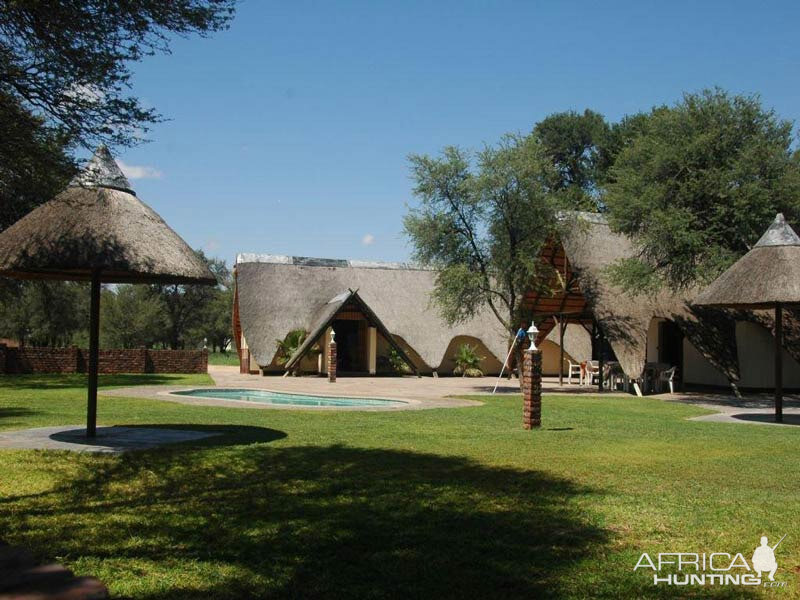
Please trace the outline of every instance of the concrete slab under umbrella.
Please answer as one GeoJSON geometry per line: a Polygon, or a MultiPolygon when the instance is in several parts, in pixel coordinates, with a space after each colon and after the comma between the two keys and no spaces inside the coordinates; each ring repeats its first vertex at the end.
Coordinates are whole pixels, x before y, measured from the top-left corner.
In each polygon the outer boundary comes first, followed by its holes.
{"type": "Polygon", "coordinates": [[[216,279],[187,243],[154,211],[137,197],[126,178],[106,147],[101,146],[87,165],[85,170],[73,179],[66,190],[31,212],[0,234],[0,276],[23,279],[91,281],[90,326],[90,346],[88,374],[87,438],[96,436],[97,375],[98,371],[100,294],[101,283],[171,283],[216,285],[216,279]]]}
{"type": "Polygon", "coordinates": [[[762,309],[772,309],[775,313],[775,420],[780,423],[783,419],[783,366],[782,362],[783,346],[783,308],[800,306],[800,238],[786,222],[783,214],[779,213],[755,246],[698,295],[694,301],[694,305],[751,310],[762,309]]]}

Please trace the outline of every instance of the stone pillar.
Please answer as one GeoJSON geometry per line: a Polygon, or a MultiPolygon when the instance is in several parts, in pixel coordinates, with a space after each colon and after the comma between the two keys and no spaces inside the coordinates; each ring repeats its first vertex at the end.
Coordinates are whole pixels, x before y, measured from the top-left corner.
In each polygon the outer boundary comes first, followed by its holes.
{"type": "Polygon", "coordinates": [[[330,341],[328,348],[328,378],[330,383],[334,383],[336,381],[337,363],[337,345],[335,341],[330,341]]]}
{"type": "Polygon", "coordinates": [[[540,350],[528,350],[524,351],[523,370],[523,429],[539,428],[541,425],[541,376],[542,356],[540,350]]]}
{"type": "Polygon", "coordinates": [[[377,329],[374,327],[369,327],[368,330],[367,342],[368,358],[368,373],[372,375],[376,374],[377,366],[377,329]]]}
{"type": "Polygon", "coordinates": [[[322,348],[321,359],[321,364],[320,373],[324,375],[328,374],[329,348],[329,342],[331,338],[331,332],[332,330],[329,326],[321,338],[321,342],[320,344],[322,348]]]}

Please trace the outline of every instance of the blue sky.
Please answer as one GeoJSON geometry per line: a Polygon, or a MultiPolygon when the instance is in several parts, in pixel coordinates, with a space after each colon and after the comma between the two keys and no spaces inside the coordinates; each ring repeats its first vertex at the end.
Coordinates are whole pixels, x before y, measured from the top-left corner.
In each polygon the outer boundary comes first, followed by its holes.
{"type": "Polygon", "coordinates": [[[230,30],[209,38],[177,39],[172,55],[152,57],[135,66],[134,92],[170,119],[152,129],[150,143],[120,153],[140,197],[156,209],[191,245],[232,262],[237,251],[345,258],[404,260],[410,255],[400,222],[412,197],[407,158],[409,153],[435,153],[449,143],[471,148],[494,142],[505,132],[528,132],[536,121],[559,110],[592,108],[613,121],[626,114],[677,100],[682,92],[717,85],[736,93],[760,93],[765,104],[793,122],[800,117],[800,47],[797,43],[799,2],[459,2],[274,2],[243,0],[230,30]]]}

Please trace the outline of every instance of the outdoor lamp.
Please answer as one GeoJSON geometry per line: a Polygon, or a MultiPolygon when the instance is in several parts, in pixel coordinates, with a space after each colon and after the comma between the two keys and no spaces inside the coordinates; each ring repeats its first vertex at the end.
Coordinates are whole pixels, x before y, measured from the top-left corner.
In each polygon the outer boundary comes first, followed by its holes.
{"type": "Polygon", "coordinates": [[[529,338],[531,343],[529,349],[530,350],[537,350],[535,342],[536,337],[539,332],[538,328],[534,325],[536,324],[532,322],[529,329],[528,328],[527,334],[529,338]]]}
{"type": "Polygon", "coordinates": [[[331,338],[330,342],[333,343],[335,343],[335,332],[332,328],[331,331],[331,338]]]}

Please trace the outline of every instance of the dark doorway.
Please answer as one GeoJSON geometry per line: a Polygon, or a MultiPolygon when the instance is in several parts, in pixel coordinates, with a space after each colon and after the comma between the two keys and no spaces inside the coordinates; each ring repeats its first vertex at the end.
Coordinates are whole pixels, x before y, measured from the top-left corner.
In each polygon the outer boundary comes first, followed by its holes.
{"type": "Polygon", "coordinates": [[[659,323],[658,358],[658,362],[678,367],[678,374],[681,373],[683,365],[683,334],[679,327],[672,321],[663,321],[659,323]]]}
{"type": "Polygon", "coordinates": [[[364,321],[343,319],[333,321],[332,326],[335,332],[335,340],[337,344],[337,372],[341,374],[366,371],[365,348],[362,332],[364,321]]]}
{"type": "Polygon", "coordinates": [[[592,350],[592,360],[602,360],[605,362],[612,362],[617,361],[616,355],[608,339],[604,336],[599,335],[600,333],[596,325],[592,327],[591,334],[592,350]]]}

